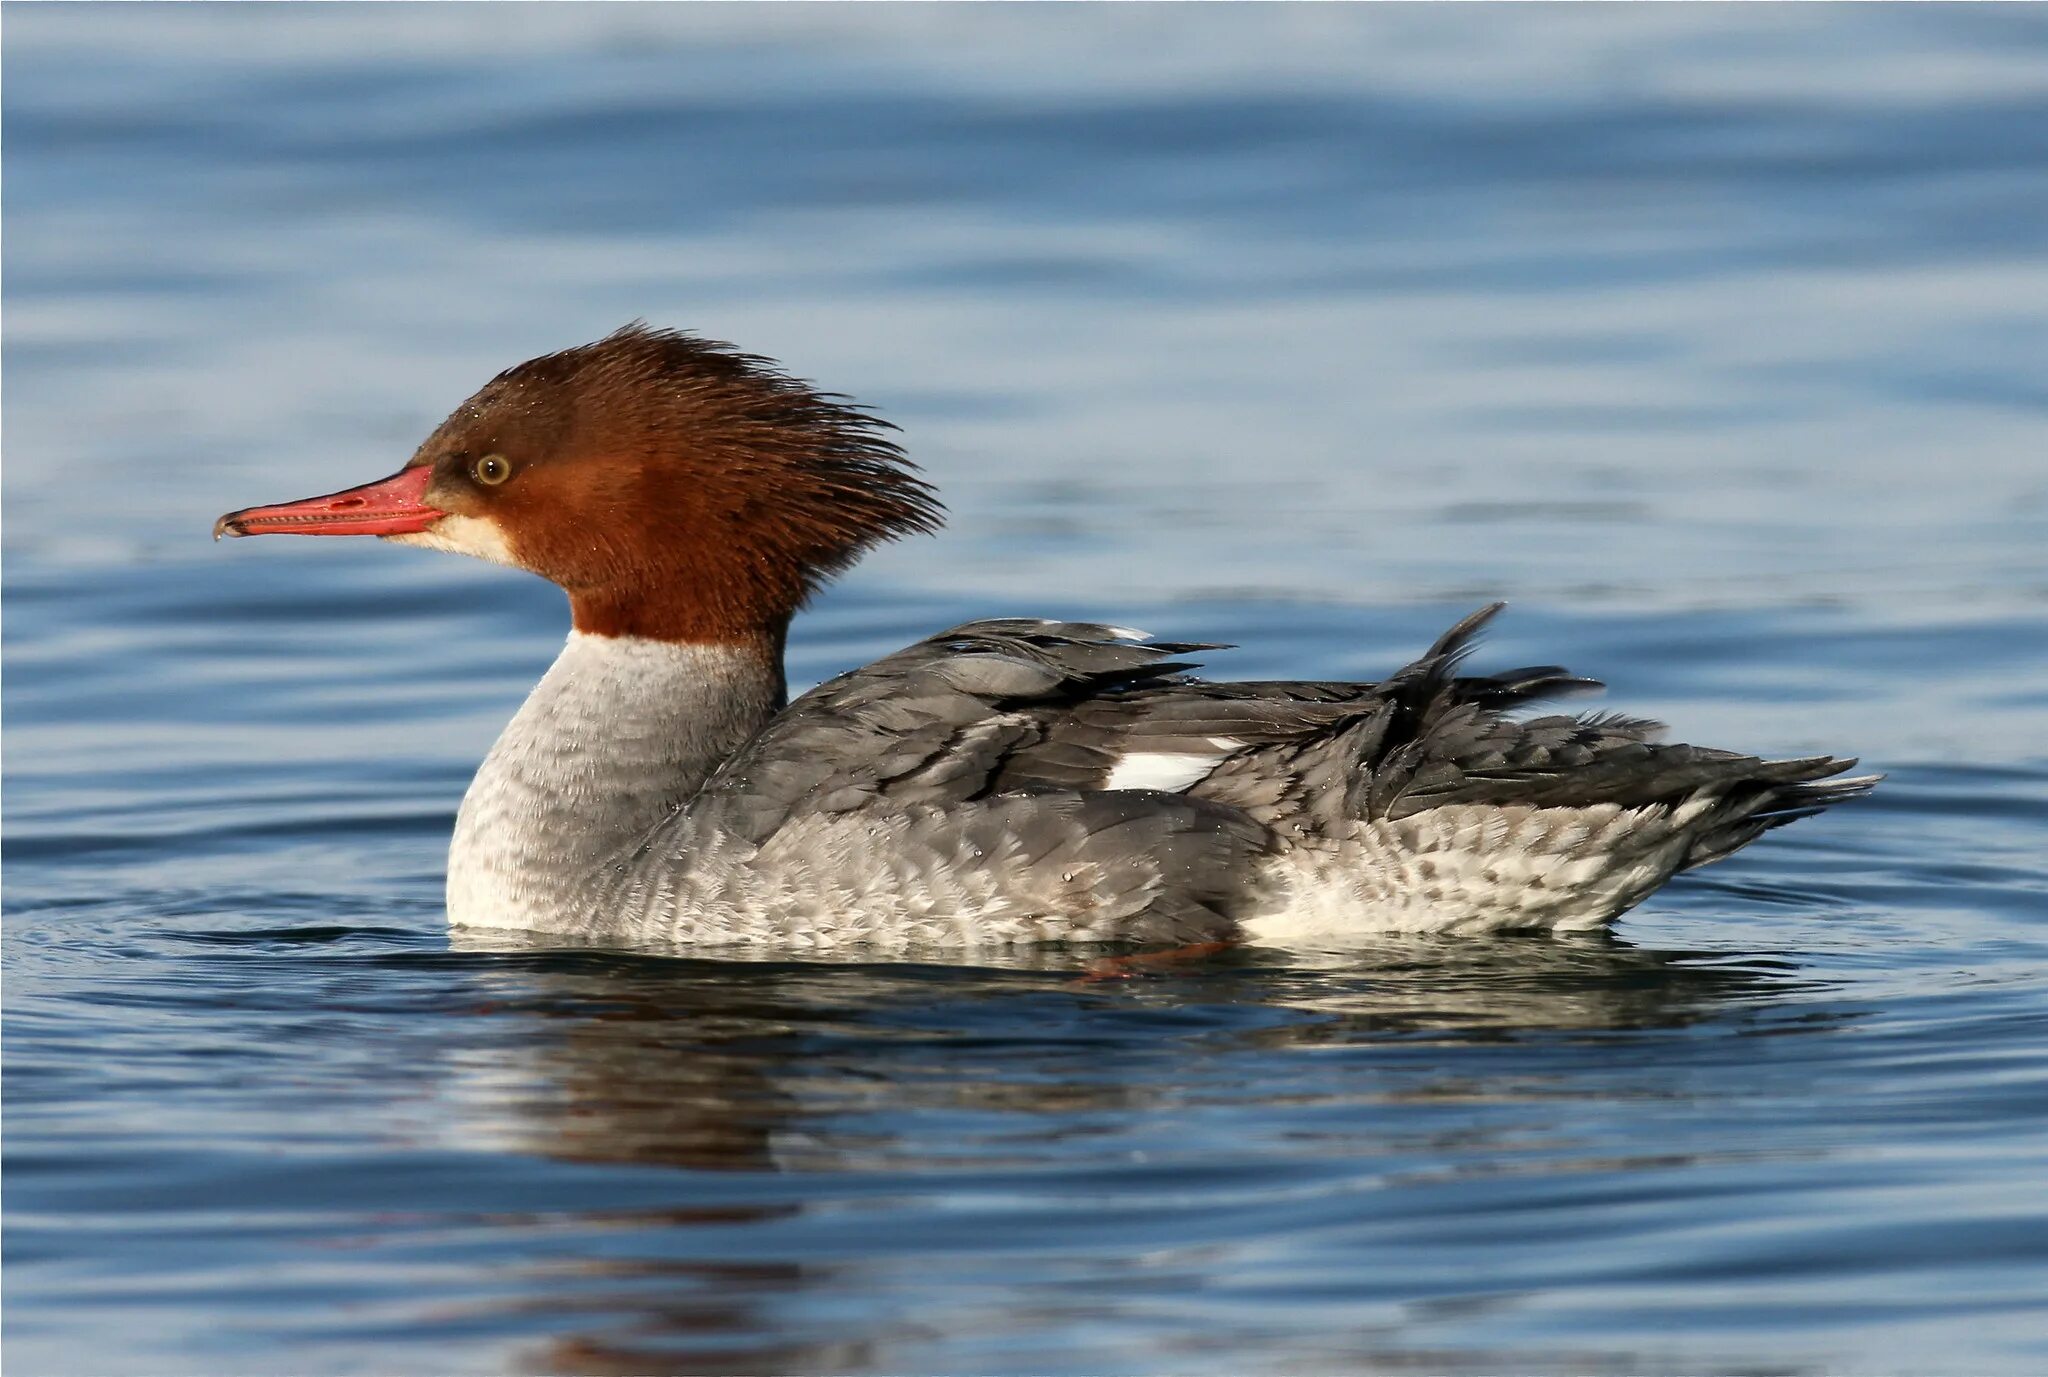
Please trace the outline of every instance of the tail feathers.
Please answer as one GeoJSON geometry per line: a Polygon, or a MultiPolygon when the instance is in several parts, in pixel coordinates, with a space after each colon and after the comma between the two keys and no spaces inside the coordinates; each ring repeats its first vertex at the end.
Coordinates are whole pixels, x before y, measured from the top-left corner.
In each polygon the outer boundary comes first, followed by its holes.
{"type": "Polygon", "coordinates": [[[1699,833],[1680,868],[1688,870],[1723,859],[1771,829],[1818,813],[1833,805],[1867,796],[1884,777],[1879,774],[1840,778],[1858,762],[1854,759],[1823,756],[1763,763],[1755,775],[1724,798],[1706,827],[1699,833]]]}

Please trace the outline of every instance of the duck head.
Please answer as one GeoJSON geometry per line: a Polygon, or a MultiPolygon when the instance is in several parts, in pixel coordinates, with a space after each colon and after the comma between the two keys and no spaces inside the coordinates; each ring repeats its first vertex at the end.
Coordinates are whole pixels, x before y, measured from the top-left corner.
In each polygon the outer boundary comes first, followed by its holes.
{"type": "Polygon", "coordinates": [[[364,535],[461,553],[532,571],[566,590],[579,632],[702,643],[779,643],[789,618],[816,588],[878,542],[939,527],[943,508],[887,433],[894,428],[834,394],[821,393],[771,362],[714,341],[634,323],[594,343],[529,360],[498,375],[448,416],[397,474],[337,493],[228,513],[215,524],[215,535],[364,535]]]}

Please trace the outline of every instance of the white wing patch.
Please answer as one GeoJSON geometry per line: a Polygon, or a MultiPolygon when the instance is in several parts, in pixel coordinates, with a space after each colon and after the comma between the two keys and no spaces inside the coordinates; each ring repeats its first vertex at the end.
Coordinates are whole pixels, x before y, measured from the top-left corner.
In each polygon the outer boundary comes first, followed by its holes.
{"type": "Polygon", "coordinates": [[[1134,751],[1119,758],[1102,786],[1106,790],[1147,790],[1178,793],[1207,777],[1221,761],[1244,745],[1243,741],[1226,737],[1207,738],[1207,750],[1177,752],[1159,751],[1134,751]]]}

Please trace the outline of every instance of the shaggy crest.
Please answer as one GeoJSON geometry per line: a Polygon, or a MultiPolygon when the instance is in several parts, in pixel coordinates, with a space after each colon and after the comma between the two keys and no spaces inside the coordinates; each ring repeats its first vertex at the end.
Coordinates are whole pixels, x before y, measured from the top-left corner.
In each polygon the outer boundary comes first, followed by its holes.
{"type": "Polygon", "coordinates": [[[766,359],[715,341],[635,322],[593,343],[538,357],[505,370],[453,413],[411,461],[459,474],[479,455],[502,452],[516,468],[501,488],[471,491],[471,510],[505,527],[517,561],[569,590],[580,630],[684,639],[750,639],[779,626],[821,584],[881,541],[940,527],[944,509],[889,434],[895,427],[835,394],[820,392],[766,359]]]}

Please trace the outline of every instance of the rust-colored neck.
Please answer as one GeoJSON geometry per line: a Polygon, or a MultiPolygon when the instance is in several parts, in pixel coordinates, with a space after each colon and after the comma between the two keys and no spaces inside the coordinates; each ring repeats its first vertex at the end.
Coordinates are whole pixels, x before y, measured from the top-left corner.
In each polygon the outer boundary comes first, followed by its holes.
{"type": "Polygon", "coordinates": [[[573,629],[581,633],[609,637],[633,637],[679,644],[714,645],[757,649],[762,657],[780,664],[791,614],[784,612],[763,614],[757,608],[692,598],[651,599],[613,589],[576,591],[570,594],[573,629]]]}

